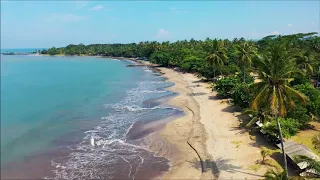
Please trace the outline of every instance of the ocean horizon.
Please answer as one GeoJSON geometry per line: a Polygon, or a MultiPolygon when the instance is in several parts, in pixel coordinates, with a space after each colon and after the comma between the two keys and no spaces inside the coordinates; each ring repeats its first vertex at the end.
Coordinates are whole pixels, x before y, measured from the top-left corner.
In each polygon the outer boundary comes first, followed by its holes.
{"type": "Polygon", "coordinates": [[[153,103],[154,100],[170,97],[176,95],[164,88],[174,85],[168,82],[158,73],[146,67],[129,68],[125,66],[134,62],[90,57],[59,57],[37,56],[12,56],[1,56],[1,166],[2,178],[27,178],[31,179],[48,178],[58,179],[85,178],[145,178],[153,176],[159,176],[170,169],[169,160],[158,156],[144,147],[140,146],[136,140],[149,134],[149,130],[133,132],[143,124],[183,115],[183,111],[162,103],[153,103]]]}
{"type": "Polygon", "coordinates": [[[38,50],[46,50],[50,48],[1,48],[1,53],[5,53],[9,52],[10,54],[10,52],[17,53],[21,53],[34,52],[38,50]]]}

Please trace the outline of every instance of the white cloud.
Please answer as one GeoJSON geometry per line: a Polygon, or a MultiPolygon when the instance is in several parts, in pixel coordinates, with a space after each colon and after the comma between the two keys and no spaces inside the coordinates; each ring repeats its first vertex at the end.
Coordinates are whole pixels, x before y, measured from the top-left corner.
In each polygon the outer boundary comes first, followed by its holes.
{"type": "Polygon", "coordinates": [[[88,2],[86,1],[75,1],[76,5],[76,8],[80,9],[88,5],[88,2]]]}
{"type": "Polygon", "coordinates": [[[44,21],[51,22],[78,22],[83,20],[86,18],[83,16],[79,16],[72,14],[69,13],[61,14],[54,13],[44,21]]]}
{"type": "Polygon", "coordinates": [[[156,38],[161,39],[165,39],[170,37],[170,32],[169,32],[164,29],[159,29],[157,33],[156,38]]]}
{"type": "Polygon", "coordinates": [[[313,25],[317,24],[313,21],[310,23],[313,25]]]}
{"type": "Polygon", "coordinates": [[[89,10],[94,11],[99,11],[103,9],[104,7],[102,5],[98,5],[96,6],[95,6],[89,9],[89,10]]]}
{"type": "Polygon", "coordinates": [[[292,27],[293,25],[292,24],[288,24],[288,27],[292,27]]]}

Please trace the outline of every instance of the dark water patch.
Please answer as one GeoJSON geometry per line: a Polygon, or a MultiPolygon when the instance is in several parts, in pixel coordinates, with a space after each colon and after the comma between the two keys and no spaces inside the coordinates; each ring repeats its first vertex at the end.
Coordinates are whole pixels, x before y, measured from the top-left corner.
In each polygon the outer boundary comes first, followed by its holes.
{"type": "Polygon", "coordinates": [[[169,94],[164,96],[152,98],[147,100],[143,101],[143,103],[142,103],[144,108],[152,108],[158,106],[162,104],[164,104],[170,99],[174,97],[179,95],[179,93],[173,93],[173,92],[169,94]]]}
{"type": "Polygon", "coordinates": [[[1,165],[1,179],[40,179],[44,177],[45,176],[52,176],[54,175],[52,171],[51,160],[54,158],[63,157],[68,155],[68,151],[65,150],[67,149],[61,148],[56,147],[42,152],[40,152],[34,153],[30,155],[26,156],[22,159],[15,161],[10,162],[3,165],[1,165]]]}
{"type": "Polygon", "coordinates": [[[150,121],[142,122],[138,122],[134,123],[128,131],[126,135],[126,141],[133,142],[131,141],[136,140],[145,137],[154,132],[158,131],[164,127],[166,123],[167,123],[171,120],[176,119],[184,115],[185,115],[183,111],[177,110],[171,116],[164,119],[150,121]]]}

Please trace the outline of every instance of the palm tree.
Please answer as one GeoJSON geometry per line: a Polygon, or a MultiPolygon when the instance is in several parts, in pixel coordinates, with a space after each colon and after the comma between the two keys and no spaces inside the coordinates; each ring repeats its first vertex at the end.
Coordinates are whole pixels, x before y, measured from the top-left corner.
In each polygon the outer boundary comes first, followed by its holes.
{"type": "Polygon", "coordinates": [[[285,171],[279,172],[276,171],[272,169],[269,169],[265,174],[264,176],[266,180],[286,180],[288,179],[286,175],[286,172],[285,171]]]}
{"type": "Polygon", "coordinates": [[[259,121],[263,124],[265,124],[267,122],[271,121],[270,113],[265,109],[254,110],[250,109],[247,109],[243,111],[242,114],[247,115],[252,115],[252,118],[246,125],[247,128],[251,126],[255,123],[259,121]]]}
{"type": "Polygon", "coordinates": [[[247,42],[246,41],[242,43],[236,45],[235,54],[239,59],[239,64],[243,65],[242,66],[243,76],[243,82],[245,82],[245,77],[246,67],[251,67],[252,61],[252,59],[255,55],[256,57],[257,50],[256,48],[247,42]]]}
{"type": "Polygon", "coordinates": [[[294,73],[294,65],[295,59],[290,51],[289,52],[283,44],[275,44],[270,47],[269,53],[264,55],[265,56],[260,56],[259,61],[257,61],[258,75],[260,82],[255,83],[251,86],[255,91],[255,96],[251,104],[251,108],[254,110],[265,108],[270,109],[271,114],[274,115],[278,127],[280,139],[284,162],[284,167],[286,173],[287,171],[287,164],[286,157],[284,149],[282,132],[281,131],[281,127],[278,118],[280,116],[284,117],[286,114],[286,105],[294,106],[294,100],[296,99],[306,104],[307,97],[301,93],[288,86],[288,83],[293,80],[290,76],[294,73]]]}
{"type": "Polygon", "coordinates": [[[312,64],[314,61],[314,56],[308,51],[304,51],[306,52],[299,53],[296,58],[297,58],[297,63],[298,67],[304,71],[305,71],[306,74],[311,75],[312,75],[314,71],[313,70],[312,64]]]}
{"type": "Polygon", "coordinates": [[[299,156],[295,156],[294,159],[296,163],[305,163],[306,167],[305,169],[307,174],[307,176],[314,177],[320,177],[320,161],[318,161],[309,157],[302,155],[297,155],[299,156]]]}
{"type": "Polygon", "coordinates": [[[320,134],[312,138],[312,142],[316,150],[320,153],[320,134]]]}
{"type": "Polygon", "coordinates": [[[206,41],[207,45],[208,54],[206,58],[207,62],[213,67],[214,71],[214,81],[216,78],[216,70],[220,70],[221,73],[221,67],[223,66],[227,59],[226,53],[226,49],[224,45],[224,42],[220,40],[219,41],[215,40],[211,41],[206,41]]]}
{"type": "Polygon", "coordinates": [[[272,154],[270,150],[265,147],[263,147],[262,149],[261,147],[260,155],[262,156],[262,160],[261,163],[264,164],[265,162],[266,157],[272,154]]]}

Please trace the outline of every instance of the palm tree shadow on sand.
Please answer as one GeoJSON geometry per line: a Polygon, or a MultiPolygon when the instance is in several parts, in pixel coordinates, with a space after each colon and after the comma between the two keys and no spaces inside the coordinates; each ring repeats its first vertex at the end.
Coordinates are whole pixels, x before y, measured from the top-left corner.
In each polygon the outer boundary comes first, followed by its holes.
{"type": "Polygon", "coordinates": [[[214,161],[207,159],[203,161],[203,169],[202,169],[201,164],[201,162],[196,158],[195,158],[191,161],[189,161],[189,162],[193,168],[202,170],[203,172],[206,172],[211,171],[214,176],[214,177],[218,179],[220,175],[220,171],[226,171],[232,173],[241,173],[250,175],[258,177],[264,177],[262,176],[242,171],[241,172],[242,167],[241,166],[237,166],[230,163],[231,159],[227,159],[219,158],[215,161],[214,161]]]}

